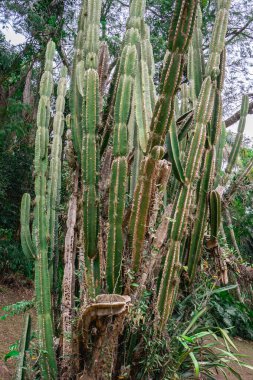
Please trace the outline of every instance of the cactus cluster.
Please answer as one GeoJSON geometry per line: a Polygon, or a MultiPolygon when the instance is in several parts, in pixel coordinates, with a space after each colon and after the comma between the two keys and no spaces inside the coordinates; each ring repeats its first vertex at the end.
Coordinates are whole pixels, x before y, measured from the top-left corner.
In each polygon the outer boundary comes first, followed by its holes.
{"type": "MultiPolygon", "coordinates": [[[[145,22],[146,0],[132,0],[121,50],[112,77],[111,85],[107,87],[109,50],[105,40],[100,41],[101,0],[83,0],[78,26],[69,95],[71,130],[75,156],[71,158],[71,172],[75,174],[73,192],[70,197],[65,246],[65,272],[63,278],[63,349],[62,366],[69,366],[73,354],[77,373],[83,373],[83,378],[89,377],[108,340],[114,344],[97,373],[113,368],[120,334],[124,332],[124,320],[132,297],[134,302],[139,302],[144,286],[150,286],[155,304],[153,315],[154,325],[160,318],[159,329],[162,333],[172,312],[179,289],[182,264],[187,268],[187,282],[193,283],[203,249],[204,240],[208,240],[208,247],[217,246],[223,203],[222,195],[217,187],[230,174],[237,159],[248,110],[248,99],[244,96],[238,135],[230,155],[225,175],[222,177],[222,159],[226,136],[225,127],[222,121],[222,94],[225,66],[225,43],[230,1],[219,0],[207,62],[204,58],[202,46],[202,15],[198,0],[176,0],[174,13],[168,36],[168,47],[162,70],[158,98],[154,83],[154,62],[149,30],[145,22]],[[154,270],[155,286],[148,284],[154,270]],[[75,314],[74,304],[79,307],[72,326],[71,319],[75,314]],[[71,333],[71,343],[67,341],[65,333],[71,333]],[[78,261],[78,279],[74,279],[78,261]],[[123,299],[124,308],[118,308],[123,299]],[[184,73],[187,80],[182,81],[184,73]]],[[[49,164],[48,155],[50,110],[50,98],[53,88],[52,70],[54,54],[54,43],[50,41],[47,48],[44,73],[41,80],[35,148],[35,194],[33,227],[30,235],[30,194],[24,194],[21,207],[21,241],[24,252],[34,262],[41,372],[43,379],[57,378],[57,368],[53,342],[54,335],[51,299],[53,280],[57,279],[58,241],[58,211],[60,202],[62,149],[64,134],[64,119],[67,76],[66,68],[62,69],[58,86],[49,164]]],[[[63,372],[62,378],[68,378],[69,372],[63,372]]]]}
{"type": "MultiPolygon", "coordinates": [[[[201,175],[199,190],[197,193],[197,207],[195,220],[191,236],[191,241],[189,250],[188,267],[188,273],[191,282],[195,276],[195,273],[201,250],[207,217],[208,194],[211,189],[214,174],[215,152],[215,145],[220,132],[221,116],[221,98],[222,82],[216,78],[223,75],[222,70],[220,72],[220,56],[224,48],[229,6],[229,2],[225,2],[224,7],[220,7],[217,13],[210,46],[210,53],[205,72],[205,78],[202,82],[202,69],[195,72],[192,68],[190,71],[192,83],[191,84],[194,88],[194,93],[193,100],[196,95],[197,97],[193,118],[193,134],[185,162],[185,168],[183,172],[181,163],[181,172],[179,177],[181,184],[178,195],[174,202],[172,217],[172,221],[169,227],[169,247],[163,268],[157,303],[158,311],[161,317],[162,327],[166,322],[173,309],[173,303],[177,289],[177,284],[179,280],[180,259],[180,245],[186,232],[188,218],[195,190],[194,185],[200,171],[201,175]],[[198,86],[195,84],[200,84],[200,90],[198,96],[198,86]],[[220,20],[225,20],[221,27],[220,20]],[[201,168],[202,159],[203,163],[201,168]]],[[[197,24],[195,28],[192,46],[190,51],[188,64],[192,65],[191,59],[196,56],[196,61],[202,67],[202,60],[200,56],[198,60],[199,50],[196,41],[200,42],[198,24],[200,24],[201,13],[199,10],[197,24]]],[[[170,139],[172,145],[174,140],[170,139]]]]}

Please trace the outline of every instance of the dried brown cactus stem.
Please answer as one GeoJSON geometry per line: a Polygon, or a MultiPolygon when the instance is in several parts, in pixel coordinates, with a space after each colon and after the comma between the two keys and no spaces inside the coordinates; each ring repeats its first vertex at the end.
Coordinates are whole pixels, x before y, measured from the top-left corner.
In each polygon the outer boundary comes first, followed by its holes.
{"type": "Polygon", "coordinates": [[[115,294],[106,294],[97,296],[94,302],[83,307],[78,323],[79,339],[79,345],[81,345],[84,352],[85,357],[90,357],[90,360],[86,360],[83,368],[79,368],[82,373],[80,379],[85,379],[90,378],[94,379],[111,378],[115,364],[115,360],[117,352],[118,340],[119,336],[122,332],[124,324],[125,318],[131,306],[131,298],[128,296],[122,296],[115,294]],[[90,336],[93,339],[90,341],[90,336]]]}

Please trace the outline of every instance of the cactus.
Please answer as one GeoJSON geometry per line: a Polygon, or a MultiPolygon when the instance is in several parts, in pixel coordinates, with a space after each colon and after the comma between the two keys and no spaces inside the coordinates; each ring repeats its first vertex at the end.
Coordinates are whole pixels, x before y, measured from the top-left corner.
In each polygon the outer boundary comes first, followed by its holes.
{"type": "Polygon", "coordinates": [[[107,265],[106,270],[108,290],[112,293],[115,290],[119,291],[121,280],[120,276],[123,247],[123,232],[122,227],[126,192],[127,176],[127,124],[130,112],[132,91],[133,91],[134,75],[136,65],[137,53],[134,45],[126,45],[123,50],[119,68],[120,75],[115,104],[113,150],[114,159],[112,164],[109,203],[109,227],[107,247],[107,265]]]}
{"type": "Polygon", "coordinates": [[[189,86],[185,83],[181,85],[181,101],[180,114],[181,116],[187,113],[189,109],[189,86]]]}
{"type": "MultiPolygon", "coordinates": [[[[224,8],[220,7],[217,13],[210,46],[210,54],[206,69],[206,74],[212,76],[215,86],[215,95],[214,104],[212,112],[212,118],[207,127],[207,141],[205,147],[203,171],[199,190],[196,217],[193,228],[189,252],[188,259],[188,271],[190,282],[193,282],[196,274],[197,265],[201,256],[203,240],[205,231],[208,209],[208,194],[212,188],[214,179],[216,156],[216,144],[220,137],[222,121],[222,106],[221,93],[223,86],[224,78],[225,56],[224,45],[225,47],[225,38],[229,7],[228,2],[224,8]],[[222,26],[219,23],[221,19],[225,20],[222,26]],[[221,32],[218,31],[222,28],[221,32]],[[212,57],[216,57],[214,60],[212,57]]],[[[214,202],[213,197],[215,193],[211,193],[210,198],[210,210],[211,232],[215,233],[214,210],[214,202]]],[[[215,242],[220,224],[220,221],[216,226],[216,231],[215,235],[211,235],[211,241],[215,242]]],[[[215,220],[220,219],[221,207],[219,209],[215,220]]]]}
{"type": "Polygon", "coordinates": [[[191,43],[189,47],[188,56],[187,75],[190,85],[189,94],[190,92],[190,98],[193,106],[199,95],[204,75],[204,61],[202,49],[202,30],[201,32],[202,24],[202,14],[200,5],[198,5],[197,15],[196,20],[196,24],[194,29],[193,36],[191,43]]]}
{"type": "Polygon", "coordinates": [[[71,80],[70,98],[71,120],[72,135],[74,147],[80,163],[81,161],[82,139],[81,111],[82,109],[82,97],[78,89],[77,81],[78,79],[77,74],[77,69],[78,65],[83,59],[85,38],[86,38],[87,9],[88,0],[83,0],[80,14],[78,24],[78,31],[75,43],[75,51],[74,55],[72,75],[71,80]]]}
{"type": "Polygon", "coordinates": [[[174,120],[173,121],[169,130],[168,135],[168,150],[170,159],[172,163],[172,166],[174,174],[178,181],[179,181],[183,183],[185,179],[182,165],[180,155],[180,151],[177,133],[176,124],[174,120]]]}
{"type": "Polygon", "coordinates": [[[50,97],[52,92],[53,86],[52,67],[55,48],[55,44],[50,41],[47,47],[44,72],[41,79],[40,88],[40,99],[38,108],[37,123],[37,129],[35,145],[35,158],[34,162],[35,180],[35,200],[34,217],[32,233],[32,245],[29,236],[29,218],[28,214],[30,206],[30,198],[28,194],[24,194],[22,201],[21,224],[21,229],[25,232],[21,234],[22,244],[26,252],[28,248],[35,260],[35,280],[36,302],[38,321],[38,334],[39,347],[41,351],[40,358],[41,373],[44,379],[52,379],[56,378],[57,368],[53,343],[53,330],[51,305],[50,282],[48,263],[48,243],[49,233],[47,213],[47,185],[46,178],[48,163],[48,148],[49,134],[48,130],[50,111],[50,97]]]}
{"type": "Polygon", "coordinates": [[[246,119],[248,113],[249,105],[249,99],[247,95],[244,95],[242,101],[240,119],[238,130],[235,141],[232,148],[230,155],[229,155],[227,167],[226,166],[225,173],[227,174],[224,179],[224,183],[225,183],[228,176],[231,172],[235,164],[238,157],[240,147],[242,142],[244,129],[245,129],[246,119]]]}
{"type": "Polygon", "coordinates": [[[25,376],[26,352],[28,350],[30,341],[31,327],[31,318],[29,314],[26,314],[24,318],[24,324],[21,337],[19,344],[19,353],[16,372],[14,378],[16,380],[24,380],[25,376]]]}
{"type": "Polygon", "coordinates": [[[225,146],[226,140],[226,127],[224,121],[222,124],[220,136],[217,145],[216,150],[217,148],[216,162],[215,177],[214,188],[215,188],[219,185],[221,176],[221,172],[223,157],[223,150],[225,146]]]}
{"type": "MultiPolygon", "coordinates": [[[[66,84],[67,68],[64,66],[61,70],[60,78],[58,86],[56,105],[56,112],[54,116],[53,129],[53,139],[51,151],[51,156],[49,172],[49,177],[47,187],[47,210],[49,234],[50,238],[48,257],[51,262],[51,285],[53,285],[53,277],[52,273],[57,274],[58,250],[58,215],[57,217],[60,201],[61,179],[61,167],[62,145],[62,137],[64,126],[64,112],[65,106],[66,84]]],[[[55,278],[54,284],[56,288],[57,282],[55,278]]]]}
{"type": "Polygon", "coordinates": [[[205,157],[203,175],[200,186],[200,193],[197,210],[196,219],[192,236],[189,255],[189,266],[188,268],[190,280],[194,275],[196,266],[201,248],[206,220],[207,206],[206,194],[209,190],[212,183],[213,177],[215,157],[215,146],[220,129],[221,118],[220,105],[220,94],[222,86],[220,81],[218,90],[216,78],[220,75],[220,55],[224,47],[229,5],[229,2],[224,2],[224,8],[220,7],[217,14],[210,47],[210,56],[207,64],[206,73],[206,79],[203,81],[194,114],[195,128],[185,165],[185,180],[181,187],[178,197],[175,201],[174,210],[172,216],[173,221],[169,228],[169,247],[164,266],[158,297],[157,306],[161,319],[161,328],[163,328],[173,308],[173,300],[177,289],[178,273],[176,269],[179,265],[178,261],[181,241],[186,227],[193,189],[193,183],[197,175],[199,169],[202,153],[205,157]],[[219,53],[218,68],[217,65],[217,58],[213,59],[219,53]],[[222,26],[219,23],[221,19],[225,22],[222,26]],[[208,149],[206,149],[206,136],[208,143],[208,149]],[[207,129],[208,123],[212,126],[207,129]]]}
{"type": "Polygon", "coordinates": [[[24,253],[29,260],[33,260],[36,256],[35,246],[33,243],[30,232],[30,217],[31,199],[30,194],[25,194],[23,195],[21,203],[20,221],[21,229],[21,241],[22,249],[24,253]]]}
{"type": "Polygon", "coordinates": [[[112,165],[112,170],[109,207],[109,228],[107,248],[107,276],[108,288],[110,291],[115,290],[119,291],[121,265],[123,246],[123,234],[122,227],[124,208],[127,179],[127,166],[126,157],[128,150],[124,146],[129,140],[129,151],[134,150],[134,161],[130,183],[130,193],[132,194],[134,190],[139,171],[141,153],[146,151],[150,123],[155,100],[155,90],[153,82],[154,68],[152,49],[149,39],[149,29],[144,22],[145,0],[139,1],[135,0],[131,2],[129,17],[119,67],[119,75],[118,88],[116,94],[116,98],[114,116],[114,132],[113,153],[115,158],[112,165]],[[124,134],[124,140],[118,138],[121,129],[124,134]],[[126,98],[123,97],[123,90],[125,86],[126,98]],[[131,60],[136,61],[133,67],[131,66],[131,60]],[[118,146],[123,146],[120,152],[118,146]],[[119,106],[116,102],[120,102],[121,108],[119,106]],[[124,108],[126,113],[121,112],[124,108]],[[127,128],[123,127],[126,123],[127,128]],[[128,133],[129,139],[126,138],[128,133]],[[125,66],[122,71],[123,64],[125,66]]]}
{"type": "Polygon", "coordinates": [[[132,268],[137,272],[139,268],[143,246],[144,239],[147,227],[147,221],[151,198],[150,197],[155,178],[156,162],[161,158],[161,151],[159,147],[163,145],[166,133],[170,127],[174,114],[174,101],[175,95],[181,80],[184,61],[184,54],[187,50],[192,34],[195,19],[197,2],[195,1],[183,2],[177,1],[169,35],[169,41],[168,45],[169,53],[164,65],[161,81],[162,84],[161,95],[155,106],[151,122],[149,139],[147,145],[147,154],[142,162],[138,180],[135,191],[129,225],[129,231],[132,248],[132,268]],[[181,17],[184,13],[185,17],[181,17]]]}
{"type": "Polygon", "coordinates": [[[98,240],[98,212],[99,208],[98,185],[98,169],[99,165],[98,142],[98,130],[100,118],[100,112],[99,107],[100,103],[99,76],[98,72],[99,38],[99,26],[101,10],[101,1],[87,0],[87,7],[86,40],[84,46],[84,59],[78,63],[77,72],[77,80],[79,92],[82,97],[82,134],[81,163],[83,186],[83,220],[84,244],[86,271],[86,282],[88,286],[90,296],[94,296],[98,292],[100,275],[98,250],[97,246],[98,240]]]}
{"type": "MultiPolygon", "coordinates": [[[[210,54],[205,68],[202,50],[202,17],[198,0],[176,0],[174,14],[169,31],[168,48],[161,75],[160,95],[156,101],[154,82],[154,62],[148,27],[144,20],[146,0],[132,0],[124,38],[109,90],[107,84],[108,62],[108,44],[98,42],[102,0],[84,0],[79,21],[70,90],[70,103],[72,138],[76,156],[72,154],[69,160],[70,172],[75,173],[67,224],[64,280],[62,287],[63,321],[62,370],[60,375],[63,379],[72,377],[72,371],[84,378],[92,378],[102,374],[109,378],[121,362],[117,353],[119,337],[122,332],[130,305],[140,301],[144,287],[151,290],[155,308],[151,312],[155,328],[160,317],[159,334],[163,330],[172,311],[180,288],[181,261],[188,266],[189,282],[194,280],[197,266],[203,250],[204,235],[210,222],[210,244],[217,244],[221,213],[221,200],[218,191],[213,190],[214,176],[220,176],[226,129],[222,125],[222,108],[221,93],[224,79],[225,57],[224,41],[230,1],[219,0],[210,47],[210,54]],[[173,178],[168,185],[171,164],[163,158],[167,155],[172,163],[173,178]],[[181,83],[187,57],[187,78],[181,83]],[[96,360],[106,353],[105,360],[96,360]]],[[[50,166],[48,171],[48,157],[50,97],[53,85],[52,66],[54,45],[51,41],[48,46],[44,73],[41,82],[35,150],[35,203],[32,237],[30,233],[30,195],[24,194],[21,206],[21,237],[24,254],[35,263],[35,282],[38,319],[41,377],[46,379],[57,378],[56,358],[54,353],[51,297],[52,281],[57,271],[52,262],[57,253],[59,193],[61,184],[62,141],[66,86],[66,69],[62,69],[56,104],[50,166]]],[[[238,138],[232,151],[229,164],[233,166],[238,152],[248,102],[244,99],[238,138]]],[[[139,332],[133,337],[130,331],[130,342],[138,339],[139,332]]],[[[122,344],[127,345],[128,339],[122,339],[122,344]]]]}
{"type": "Polygon", "coordinates": [[[221,222],[221,199],[220,194],[216,191],[211,191],[209,196],[210,210],[210,219],[211,235],[211,239],[217,241],[217,240],[219,229],[221,222]]]}

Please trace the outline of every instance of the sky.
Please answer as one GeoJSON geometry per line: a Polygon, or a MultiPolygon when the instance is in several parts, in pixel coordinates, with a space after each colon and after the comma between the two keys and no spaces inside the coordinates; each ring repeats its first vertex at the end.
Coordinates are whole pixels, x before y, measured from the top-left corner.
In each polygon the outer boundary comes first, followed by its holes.
{"type": "MultiPolygon", "coordinates": [[[[7,41],[16,46],[25,42],[26,38],[21,34],[15,33],[11,26],[7,26],[3,31],[6,37],[7,41]]],[[[245,129],[245,133],[244,134],[246,138],[249,138],[253,140],[253,115],[248,115],[247,117],[245,129]]],[[[238,124],[239,123],[237,123],[227,129],[235,133],[237,132],[238,124]]]]}

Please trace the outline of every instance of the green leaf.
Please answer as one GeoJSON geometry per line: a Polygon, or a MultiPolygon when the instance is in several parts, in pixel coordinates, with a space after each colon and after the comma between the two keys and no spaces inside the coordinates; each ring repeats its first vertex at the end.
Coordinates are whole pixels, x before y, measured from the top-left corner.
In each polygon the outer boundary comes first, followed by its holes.
{"type": "Polygon", "coordinates": [[[5,362],[9,359],[14,357],[18,357],[19,355],[19,351],[15,350],[13,350],[9,352],[4,356],[4,360],[5,362]]]}

